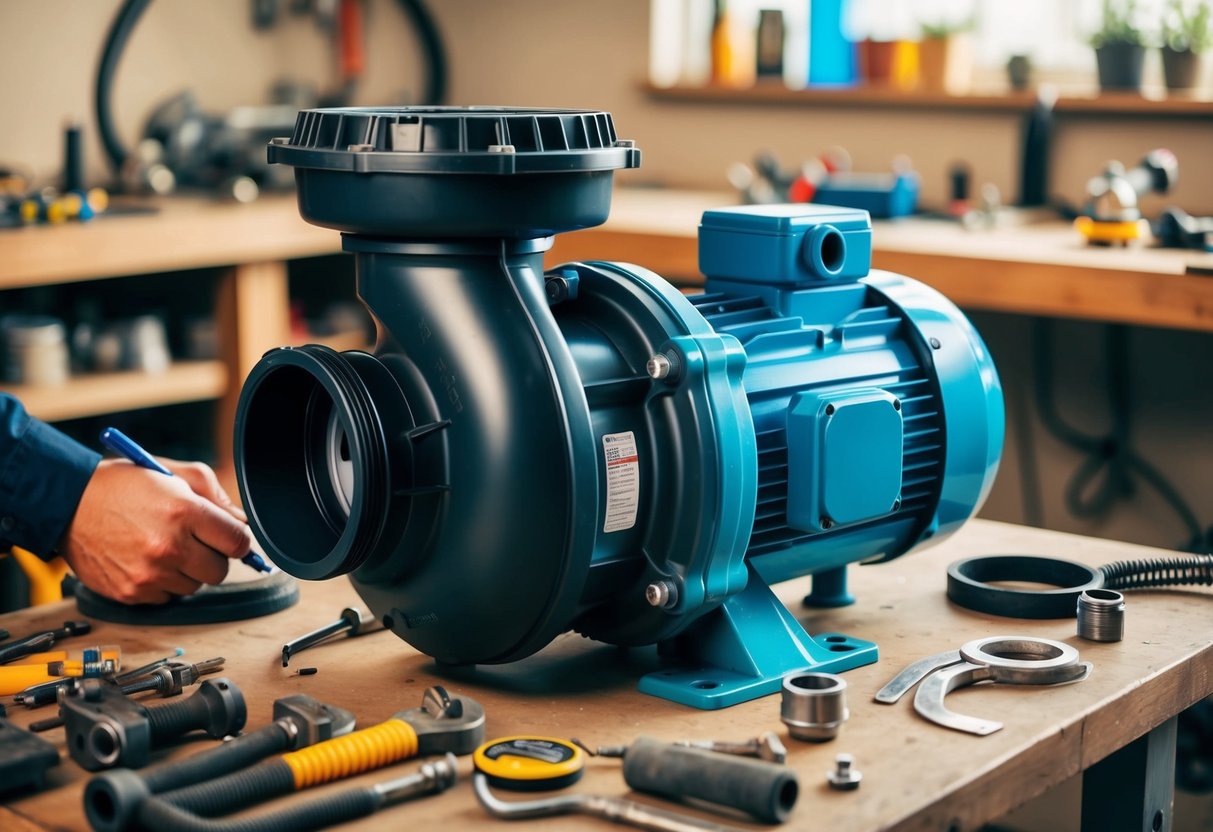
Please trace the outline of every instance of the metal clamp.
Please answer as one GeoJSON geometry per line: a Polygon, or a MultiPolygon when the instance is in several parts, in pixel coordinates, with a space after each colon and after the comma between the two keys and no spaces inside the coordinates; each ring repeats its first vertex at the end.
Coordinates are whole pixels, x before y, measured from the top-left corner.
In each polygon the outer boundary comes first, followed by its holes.
{"type": "Polygon", "coordinates": [[[983,681],[1024,685],[1052,685],[1083,681],[1091,671],[1091,663],[1081,662],[1077,649],[1053,640],[1022,636],[995,636],[968,642],[957,651],[949,651],[922,659],[906,667],[876,694],[875,701],[885,704],[893,704],[918,682],[923,681],[915,695],[914,706],[917,713],[930,721],[945,727],[982,736],[998,731],[1004,726],[1001,722],[962,715],[948,710],[944,703],[947,694],[960,687],[983,681]]]}

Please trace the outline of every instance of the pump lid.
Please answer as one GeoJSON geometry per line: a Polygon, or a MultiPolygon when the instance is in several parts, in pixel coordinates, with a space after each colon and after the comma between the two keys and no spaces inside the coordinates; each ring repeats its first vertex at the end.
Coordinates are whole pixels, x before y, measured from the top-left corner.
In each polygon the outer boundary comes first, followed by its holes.
{"type": "Polygon", "coordinates": [[[353,234],[392,239],[542,238],[603,223],[608,214],[614,170],[640,167],[640,152],[631,141],[617,140],[611,114],[600,111],[483,107],[321,108],[299,112],[292,137],[275,139],[268,145],[269,162],[294,166],[300,212],[311,223],[353,234]]]}
{"type": "Polygon", "coordinates": [[[292,137],[273,139],[268,148],[268,161],[297,167],[366,173],[461,173],[506,174],[600,171],[640,167],[640,152],[631,141],[617,139],[611,114],[599,111],[497,107],[422,107],[366,108],[305,109],[298,114],[292,137]]]}

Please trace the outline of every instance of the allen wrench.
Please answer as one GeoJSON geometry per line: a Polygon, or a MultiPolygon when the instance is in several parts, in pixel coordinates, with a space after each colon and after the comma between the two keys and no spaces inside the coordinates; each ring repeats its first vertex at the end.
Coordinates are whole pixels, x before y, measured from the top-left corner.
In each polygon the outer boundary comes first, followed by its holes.
{"type": "Polygon", "coordinates": [[[910,664],[878,691],[874,698],[878,703],[893,704],[918,683],[922,683],[915,694],[914,709],[920,716],[944,727],[981,736],[996,732],[1004,726],[1001,722],[962,715],[949,710],[945,704],[946,695],[957,688],[985,681],[1022,685],[1056,685],[1082,681],[1091,673],[1092,664],[1081,661],[1077,650],[1069,645],[1052,640],[1023,636],[995,636],[967,642],[959,649],[928,656],[910,664]]]}

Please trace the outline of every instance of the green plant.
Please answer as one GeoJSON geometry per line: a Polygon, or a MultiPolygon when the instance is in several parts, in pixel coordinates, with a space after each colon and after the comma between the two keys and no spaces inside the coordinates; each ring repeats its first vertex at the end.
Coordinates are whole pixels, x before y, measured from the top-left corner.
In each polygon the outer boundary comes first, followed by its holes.
{"type": "Polygon", "coordinates": [[[1141,46],[1145,44],[1145,37],[1134,21],[1137,12],[1136,0],[1104,0],[1101,28],[1090,38],[1091,45],[1096,49],[1112,45],[1132,45],[1141,46]]]}
{"type": "Polygon", "coordinates": [[[953,21],[941,20],[934,23],[921,23],[921,39],[943,39],[956,34],[971,31],[974,27],[974,21],[972,17],[953,21]]]}
{"type": "Polygon", "coordinates": [[[1195,3],[1185,3],[1181,0],[1172,0],[1163,18],[1162,33],[1164,45],[1175,51],[1201,53],[1213,46],[1213,29],[1210,25],[1212,9],[1207,0],[1199,0],[1195,3]]]}

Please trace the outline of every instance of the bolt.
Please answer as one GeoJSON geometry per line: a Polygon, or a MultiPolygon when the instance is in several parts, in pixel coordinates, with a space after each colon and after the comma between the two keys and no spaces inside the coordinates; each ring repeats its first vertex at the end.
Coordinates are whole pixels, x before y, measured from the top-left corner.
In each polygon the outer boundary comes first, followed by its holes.
{"type": "Polygon", "coordinates": [[[669,608],[677,604],[677,588],[671,581],[661,580],[649,584],[645,590],[645,599],[650,605],[660,608],[669,608]]]}
{"type": "Polygon", "coordinates": [[[827,779],[831,788],[838,790],[852,790],[857,789],[862,779],[862,772],[853,768],[853,756],[843,753],[836,756],[836,767],[833,771],[827,772],[827,779]]]}
{"type": "Polygon", "coordinates": [[[829,517],[823,515],[820,519],[820,526],[823,530],[827,530],[831,529],[834,525],[834,521],[829,517]]]}
{"type": "Polygon", "coordinates": [[[825,414],[828,416],[832,416],[836,411],[836,407],[832,404],[828,404],[825,409],[825,414]]]}
{"type": "Polygon", "coordinates": [[[715,741],[710,740],[680,741],[674,745],[704,749],[716,752],[757,758],[776,763],[786,763],[786,748],[775,732],[766,732],[759,736],[743,742],[715,741]]]}
{"type": "Polygon", "coordinates": [[[932,348],[937,350],[941,348],[941,342],[936,338],[933,337],[929,339],[929,343],[932,348]]]}
{"type": "Polygon", "coordinates": [[[487,146],[487,152],[492,153],[512,154],[516,152],[515,146],[508,144],[495,144],[487,146]]]}
{"type": "Polygon", "coordinates": [[[665,379],[669,376],[672,369],[672,364],[667,356],[661,352],[651,357],[646,364],[646,371],[650,378],[657,380],[665,379]]]}
{"type": "Polygon", "coordinates": [[[375,150],[375,145],[363,143],[351,144],[346,147],[349,152],[371,152],[375,150]]]}
{"type": "Polygon", "coordinates": [[[895,411],[900,411],[902,406],[900,400],[895,398],[892,403],[892,405],[895,411]]]}

